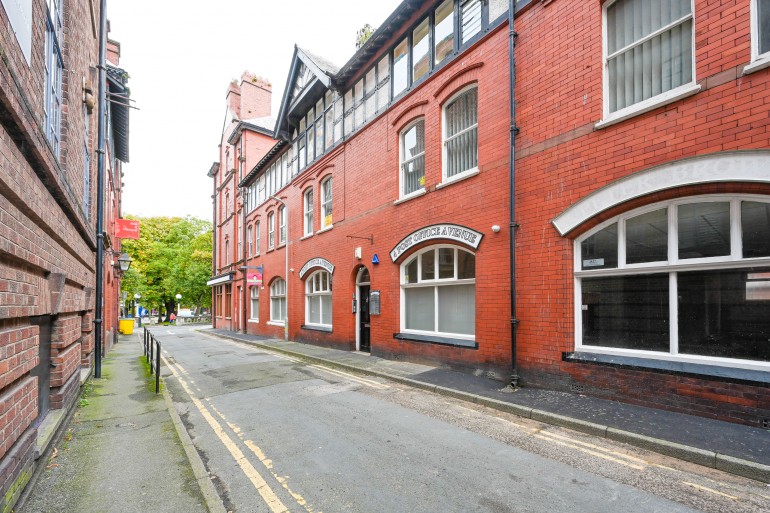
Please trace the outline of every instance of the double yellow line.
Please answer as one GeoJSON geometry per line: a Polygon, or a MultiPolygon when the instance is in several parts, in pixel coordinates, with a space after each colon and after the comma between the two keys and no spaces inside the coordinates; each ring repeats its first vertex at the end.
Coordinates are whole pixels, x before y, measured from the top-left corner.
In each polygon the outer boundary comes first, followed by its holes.
{"type": "Polygon", "coordinates": [[[184,376],[190,376],[178,362],[171,363],[164,355],[163,360],[166,365],[185,391],[193,404],[212,429],[219,440],[232,456],[236,463],[257,491],[272,513],[284,513],[290,511],[240,449],[237,444],[227,433],[208,408],[215,412],[255,455],[276,481],[290,494],[297,504],[308,513],[314,513],[313,509],[302,496],[294,492],[289,488],[286,478],[278,476],[273,470],[272,461],[267,458],[262,450],[250,440],[243,440],[242,432],[239,427],[226,421],[224,415],[220,412],[207,400],[209,407],[197,398],[184,376]]]}

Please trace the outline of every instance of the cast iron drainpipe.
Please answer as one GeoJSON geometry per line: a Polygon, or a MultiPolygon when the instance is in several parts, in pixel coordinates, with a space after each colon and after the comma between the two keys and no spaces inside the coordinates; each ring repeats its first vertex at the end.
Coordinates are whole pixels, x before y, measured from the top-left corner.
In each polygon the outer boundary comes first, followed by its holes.
{"type": "MultiPolygon", "coordinates": [[[[247,266],[247,251],[246,230],[247,204],[249,192],[247,187],[243,187],[241,192],[242,202],[242,231],[241,235],[242,257],[243,266],[247,266]]],[[[243,270],[242,282],[243,282],[241,298],[241,332],[246,335],[247,332],[247,308],[246,304],[247,300],[247,271],[243,270]]],[[[239,166],[243,165],[242,161],[239,166]]]]}
{"type": "Polygon", "coordinates": [[[106,32],[107,28],[106,9],[106,0],[100,0],[100,22],[98,80],[98,136],[97,151],[98,155],[97,176],[97,210],[96,231],[97,235],[96,262],[95,309],[94,316],[95,331],[94,350],[95,354],[94,369],[94,378],[101,378],[102,350],[103,311],[104,279],[103,273],[104,217],[104,196],[105,154],[106,78],[106,32]]]}
{"type": "Polygon", "coordinates": [[[515,46],[518,35],[514,28],[514,13],[516,0],[509,0],[509,54],[510,82],[509,86],[510,94],[510,149],[509,158],[510,162],[509,185],[510,216],[509,233],[511,316],[511,387],[517,387],[519,379],[516,355],[517,329],[519,322],[516,315],[516,269],[515,252],[516,230],[519,226],[515,221],[515,138],[520,129],[516,126],[515,87],[515,46]]]}

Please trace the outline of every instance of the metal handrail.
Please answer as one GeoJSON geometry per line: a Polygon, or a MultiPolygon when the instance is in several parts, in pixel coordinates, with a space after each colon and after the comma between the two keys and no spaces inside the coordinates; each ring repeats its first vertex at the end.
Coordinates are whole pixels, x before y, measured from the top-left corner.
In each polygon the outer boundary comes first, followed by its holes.
{"type": "Polygon", "coordinates": [[[155,375],[156,394],[160,392],[160,371],[161,349],[161,344],[148,329],[144,326],[144,354],[150,366],[150,373],[155,375]]]}

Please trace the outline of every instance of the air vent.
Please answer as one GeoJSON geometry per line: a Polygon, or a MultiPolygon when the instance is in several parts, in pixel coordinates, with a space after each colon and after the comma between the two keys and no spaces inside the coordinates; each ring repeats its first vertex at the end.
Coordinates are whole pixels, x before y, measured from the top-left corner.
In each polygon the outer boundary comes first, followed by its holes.
{"type": "Polygon", "coordinates": [[[761,428],[766,429],[770,429],[770,418],[761,418],[760,420],[760,424],[761,428]]]}
{"type": "Polygon", "coordinates": [[[570,384],[570,390],[575,393],[584,393],[585,389],[584,385],[575,383],[571,383],[573,384],[570,384]]]}

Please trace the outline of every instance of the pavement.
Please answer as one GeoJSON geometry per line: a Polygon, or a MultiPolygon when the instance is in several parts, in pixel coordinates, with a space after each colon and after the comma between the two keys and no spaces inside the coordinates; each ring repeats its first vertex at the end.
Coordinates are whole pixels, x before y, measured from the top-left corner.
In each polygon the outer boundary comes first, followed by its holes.
{"type": "Polygon", "coordinates": [[[120,337],[118,342],[103,360],[102,378],[92,378],[83,386],[83,396],[69,423],[41,459],[41,463],[15,508],[16,513],[98,512],[103,513],[205,513],[210,511],[207,502],[216,503],[219,499],[166,393],[155,395],[155,382],[144,359],[140,333],[120,337]]]}
{"type": "MultiPolygon", "coordinates": [[[[84,396],[69,423],[42,458],[39,468],[16,506],[15,513],[81,512],[120,513],[226,513],[222,503],[165,389],[155,395],[155,382],[142,355],[141,330],[123,337],[103,361],[102,379],[93,378],[84,388],[84,396]]],[[[525,388],[507,392],[503,383],[484,377],[408,362],[389,360],[365,354],[202,327],[201,332],[291,356],[301,360],[359,374],[376,376],[424,390],[469,401],[498,410],[622,442],[770,484],[770,430],[763,429],[562,392],[525,388]]]]}

